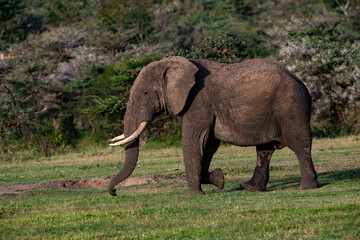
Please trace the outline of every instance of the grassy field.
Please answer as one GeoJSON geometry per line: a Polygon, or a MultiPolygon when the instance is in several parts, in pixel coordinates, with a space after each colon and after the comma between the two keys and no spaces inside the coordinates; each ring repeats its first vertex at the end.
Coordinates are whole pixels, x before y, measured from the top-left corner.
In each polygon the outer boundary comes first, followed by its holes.
{"type": "MultiPolygon", "coordinates": [[[[270,180],[267,192],[257,193],[244,190],[240,185],[251,177],[256,158],[255,148],[243,148],[227,145],[221,146],[213,160],[211,168],[222,167],[226,181],[224,190],[219,190],[212,186],[207,185],[203,188],[207,195],[185,197],[186,187],[181,147],[161,148],[148,144],[142,147],[137,168],[132,175],[139,178],[156,177],[166,180],[160,182],[129,186],[119,188],[117,197],[110,196],[105,189],[90,189],[70,190],[46,189],[0,194],[0,239],[196,239],[360,239],[360,137],[314,140],[313,149],[313,160],[319,176],[320,188],[315,190],[301,191],[294,190],[300,179],[299,165],[294,153],[287,149],[276,151],[272,159],[270,171],[270,180]]],[[[57,157],[0,163],[0,186],[74,179],[93,178],[107,178],[119,171],[124,161],[123,148],[97,148],[78,153],[73,153],[57,157]]]]}

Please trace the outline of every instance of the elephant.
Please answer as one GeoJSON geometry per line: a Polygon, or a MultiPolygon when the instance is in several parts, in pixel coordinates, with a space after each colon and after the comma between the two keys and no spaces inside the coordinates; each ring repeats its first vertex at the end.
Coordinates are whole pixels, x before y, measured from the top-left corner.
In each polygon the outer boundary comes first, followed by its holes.
{"type": "Polygon", "coordinates": [[[271,156],[276,149],[289,148],[295,153],[298,159],[301,172],[301,179],[296,189],[313,189],[319,186],[311,155],[312,137],[310,126],[311,104],[311,97],[305,85],[291,72],[273,61],[258,59],[246,60],[240,63],[226,64],[203,59],[189,59],[179,56],[172,56],[149,64],[142,69],[133,84],[131,91],[124,118],[124,134],[110,140],[110,146],[116,146],[125,145],[125,163],[119,173],[112,178],[108,186],[108,190],[111,195],[116,195],[114,188],[117,184],[126,179],[133,171],[137,163],[139,152],[139,137],[149,123],[157,116],[161,114],[166,114],[178,120],[182,133],[182,149],[185,168],[186,180],[188,188],[187,195],[204,194],[201,184],[212,184],[220,189],[224,188],[224,173],[219,167],[209,173],[209,168],[211,160],[218,148],[221,141],[240,146],[256,146],[257,159],[252,178],[243,184],[244,188],[251,191],[265,191],[269,178],[269,165],[271,156]]]}

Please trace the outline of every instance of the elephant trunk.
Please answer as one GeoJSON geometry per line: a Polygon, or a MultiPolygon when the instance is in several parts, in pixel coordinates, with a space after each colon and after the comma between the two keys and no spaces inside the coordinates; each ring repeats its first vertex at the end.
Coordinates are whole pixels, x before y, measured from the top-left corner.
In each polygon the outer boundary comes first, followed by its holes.
{"type": "Polygon", "coordinates": [[[138,125],[134,124],[136,121],[129,121],[134,118],[130,118],[131,114],[125,114],[126,121],[125,119],[125,133],[122,135],[114,138],[110,140],[110,146],[116,146],[125,145],[125,162],[123,167],[117,175],[112,178],[108,186],[108,191],[111,195],[116,196],[114,187],[119,183],[123,181],[130,176],[134,169],[137,163],[139,154],[139,138],[141,134],[145,129],[147,123],[146,121],[142,122],[138,125]]]}
{"type": "Polygon", "coordinates": [[[111,179],[111,180],[108,186],[108,191],[112,196],[116,196],[115,190],[114,187],[119,183],[126,179],[133,171],[136,165],[138,160],[139,150],[139,139],[136,139],[135,141],[129,144],[125,147],[125,163],[123,167],[119,173],[111,179]]]}

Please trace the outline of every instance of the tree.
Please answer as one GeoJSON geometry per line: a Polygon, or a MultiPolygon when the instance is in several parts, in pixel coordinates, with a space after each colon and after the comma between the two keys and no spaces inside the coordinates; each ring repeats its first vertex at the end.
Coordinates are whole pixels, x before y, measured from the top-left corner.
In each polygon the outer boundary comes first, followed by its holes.
{"type": "Polygon", "coordinates": [[[119,52],[124,52],[129,45],[136,44],[144,44],[154,31],[154,23],[153,25],[154,15],[152,11],[154,0],[148,0],[144,1],[140,0],[127,0],[123,1],[111,0],[101,0],[97,2],[97,7],[96,18],[93,41],[98,47],[103,49],[108,52],[115,54],[119,52]]]}
{"type": "Polygon", "coordinates": [[[17,38],[17,25],[19,21],[18,15],[19,16],[23,11],[25,6],[24,4],[24,0],[0,0],[0,40],[3,42],[0,42],[0,49],[2,49],[6,48],[6,43],[10,43],[14,42],[17,38]]]}
{"type": "Polygon", "coordinates": [[[280,56],[284,65],[296,73],[305,83],[309,89],[313,99],[313,125],[316,127],[315,132],[323,136],[353,133],[359,133],[360,129],[360,46],[360,34],[354,29],[358,26],[348,20],[342,20],[342,15],[338,13],[330,12],[324,9],[322,14],[317,15],[310,21],[293,21],[293,25],[289,27],[288,38],[287,44],[280,47],[280,56]]]}
{"type": "Polygon", "coordinates": [[[249,50],[247,44],[246,39],[237,34],[230,32],[225,32],[227,33],[222,33],[214,39],[212,38],[208,38],[204,41],[202,46],[198,47],[193,46],[190,50],[182,49],[176,50],[169,55],[178,55],[183,56],[189,58],[202,59],[206,59],[220,62],[229,63],[239,62],[245,60],[249,55],[249,50]]]}
{"type": "Polygon", "coordinates": [[[88,120],[91,125],[94,134],[99,138],[103,140],[106,139],[123,131],[123,121],[126,108],[126,104],[129,98],[130,91],[131,87],[137,76],[143,67],[152,62],[159,59],[159,56],[148,55],[137,58],[133,58],[125,57],[111,64],[104,68],[100,66],[92,65],[89,67],[87,76],[69,85],[72,88],[78,89],[82,92],[79,105],[80,111],[88,120]]]}

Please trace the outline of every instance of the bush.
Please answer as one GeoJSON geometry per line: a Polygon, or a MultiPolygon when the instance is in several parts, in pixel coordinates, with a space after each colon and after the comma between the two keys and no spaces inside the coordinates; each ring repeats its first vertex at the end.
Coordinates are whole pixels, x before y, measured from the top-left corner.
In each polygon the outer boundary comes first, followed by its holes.
{"type": "Polygon", "coordinates": [[[154,22],[153,5],[155,1],[151,0],[144,1],[140,0],[127,0],[123,1],[111,0],[100,0],[95,4],[97,8],[93,27],[92,28],[92,41],[98,48],[115,55],[115,54],[124,52],[129,46],[143,44],[150,39],[156,30],[154,22]]]}
{"type": "Polygon", "coordinates": [[[246,44],[246,40],[238,35],[234,33],[227,32],[221,34],[215,39],[207,38],[201,47],[193,47],[189,50],[183,49],[176,50],[170,55],[176,55],[183,56],[187,58],[202,59],[206,59],[215,61],[219,62],[230,63],[239,62],[243,60],[248,57],[247,49],[246,44]]]}
{"type": "Polygon", "coordinates": [[[71,84],[82,91],[82,96],[80,100],[80,111],[89,122],[90,125],[95,136],[103,140],[120,133],[123,131],[123,119],[125,114],[127,100],[128,102],[131,87],[141,69],[151,62],[159,59],[159,56],[147,55],[147,56],[136,58],[125,57],[105,67],[91,66],[88,71],[88,76],[71,84]]]}
{"type": "Polygon", "coordinates": [[[74,22],[79,21],[86,17],[86,14],[90,13],[86,11],[89,5],[88,1],[80,0],[53,0],[53,1],[45,3],[45,16],[48,24],[55,25],[53,26],[58,26],[62,23],[70,23],[74,22]]]}
{"type": "MultiPolygon", "coordinates": [[[[280,48],[280,55],[283,64],[293,71],[304,81],[308,88],[312,97],[313,103],[313,119],[314,133],[323,136],[330,136],[354,133],[359,133],[360,129],[360,38],[359,34],[352,34],[352,30],[349,26],[348,22],[339,20],[341,16],[331,13],[325,16],[321,15],[314,18],[310,25],[301,21],[301,30],[289,32],[288,43],[280,48]],[[332,23],[337,20],[337,24],[332,23]]],[[[294,25],[292,29],[297,29],[294,25]]]]}

